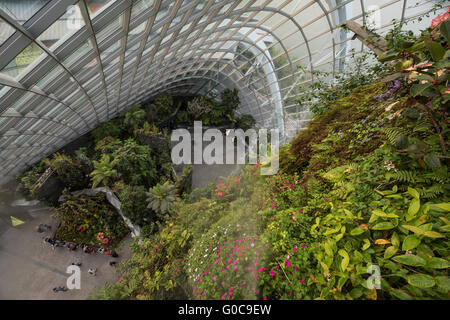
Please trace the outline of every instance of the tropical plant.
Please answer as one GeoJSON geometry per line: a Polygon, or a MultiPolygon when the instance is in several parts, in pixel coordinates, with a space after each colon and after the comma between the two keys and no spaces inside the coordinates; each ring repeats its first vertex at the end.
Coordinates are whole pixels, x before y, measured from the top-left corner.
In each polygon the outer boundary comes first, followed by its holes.
{"type": "Polygon", "coordinates": [[[243,114],[242,116],[238,118],[236,124],[235,123],[236,128],[239,128],[244,130],[245,131],[254,127],[256,123],[256,121],[252,115],[248,114],[243,114]]]}
{"type": "Polygon", "coordinates": [[[131,185],[141,185],[149,187],[157,181],[157,174],[156,161],[152,155],[153,153],[149,146],[140,145],[134,140],[130,138],[130,139],[124,141],[122,145],[115,150],[112,155],[116,164],[117,171],[126,184],[131,185]]]}
{"type": "Polygon", "coordinates": [[[116,119],[105,122],[91,132],[92,137],[93,136],[96,143],[101,140],[107,137],[119,138],[121,134],[122,130],[120,126],[120,120],[116,119]]]}
{"type": "Polygon", "coordinates": [[[116,169],[115,169],[119,161],[118,159],[111,160],[110,155],[104,154],[100,161],[93,161],[94,165],[94,171],[90,172],[91,179],[93,183],[92,188],[96,188],[98,185],[111,186],[116,178],[118,178],[118,173],[116,169]]]}
{"type": "Polygon", "coordinates": [[[89,185],[89,179],[88,175],[91,169],[89,163],[85,160],[76,157],[72,157],[65,154],[54,153],[52,159],[45,159],[44,163],[50,167],[57,173],[59,179],[65,186],[71,190],[83,189],[89,185]]]}
{"type": "Polygon", "coordinates": [[[151,209],[159,214],[163,214],[170,213],[175,197],[174,186],[167,181],[163,184],[158,184],[152,188],[150,188],[147,194],[148,207],[147,208],[151,209]]]}
{"type": "Polygon", "coordinates": [[[133,223],[143,226],[147,224],[150,224],[156,220],[153,212],[147,209],[147,198],[146,189],[142,186],[131,186],[125,185],[119,193],[119,197],[121,201],[121,210],[125,216],[129,218],[133,223]]]}
{"type": "Polygon", "coordinates": [[[128,130],[131,134],[137,129],[143,125],[146,120],[146,114],[145,110],[142,109],[141,105],[136,105],[127,112],[125,113],[124,124],[128,130]]]}

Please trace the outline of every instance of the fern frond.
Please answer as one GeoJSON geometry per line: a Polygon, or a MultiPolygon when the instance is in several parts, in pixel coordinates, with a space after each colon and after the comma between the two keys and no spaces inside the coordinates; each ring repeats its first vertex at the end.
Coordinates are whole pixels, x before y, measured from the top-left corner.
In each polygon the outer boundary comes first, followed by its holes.
{"type": "Polygon", "coordinates": [[[382,131],[386,136],[390,144],[394,145],[397,137],[403,134],[407,134],[409,132],[405,129],[401,128],[383,128],[382,131]]]}

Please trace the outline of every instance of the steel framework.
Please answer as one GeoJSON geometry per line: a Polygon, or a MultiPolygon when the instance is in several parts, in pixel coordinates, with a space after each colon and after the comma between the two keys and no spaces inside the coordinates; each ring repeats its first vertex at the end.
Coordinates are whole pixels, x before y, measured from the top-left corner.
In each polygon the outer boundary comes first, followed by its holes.
{"type": "Polygon", "coordinates": [[[373,20],[372,5],[377,5],[382,18],[376,27],[382,32],[392,24],[392,17],[403,22],[430,10],[433,1],[424,1],[424,5],[413,6],[416,1],[398,0],[140,0],[42,0],[10,1],[0,0],[0,184],[27,167],[93,129],[101,123],[115,117],[123,110],[148,100],[161,92],[168,91],[175,95],[202,94],[213,95],[226,88],[238,88],[242,102],[239,112],[252,114],[261,127],[272,128],[277,126],[285,137],[294,134],[308,121],[308,111],[298,109],[293,101],[299,94],[298,86],[314,80],[314,70],[324,70],[335,74],[342,71],[344,60],[348,59],[351,47],[366,50],[363,45],[351,42],[352,34],[342,31],[340,26],[347,21],[352,20],[364,25],[373,20]],[[300,116],[300,120],[293,120],[295,115],[300,116]]]}

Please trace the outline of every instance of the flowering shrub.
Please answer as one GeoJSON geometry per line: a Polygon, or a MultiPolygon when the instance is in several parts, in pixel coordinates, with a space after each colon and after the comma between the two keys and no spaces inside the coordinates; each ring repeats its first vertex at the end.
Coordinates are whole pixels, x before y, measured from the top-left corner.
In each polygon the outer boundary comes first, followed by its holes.
{"type": "Polygon", "coordinates": [[[56,218],[62,223],[55,234],[57,239],[80,244],[82,243],[96,247],[115,248],[118,244],[130,231],[114,207],[108,203],[103,192],[97,196],[93,197],[83,195],[76,197],[66,194],[67,200],[57,209],[56,218]]]}

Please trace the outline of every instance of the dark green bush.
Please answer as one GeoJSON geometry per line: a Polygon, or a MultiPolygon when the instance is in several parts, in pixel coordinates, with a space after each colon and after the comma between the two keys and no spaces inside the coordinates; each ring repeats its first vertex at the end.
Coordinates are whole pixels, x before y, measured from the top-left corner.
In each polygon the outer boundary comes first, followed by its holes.
{"type": "Polygon", "coordinates": [[[115,119],[106,122],[102,124],[91,132],[91,134],[93,137],[96,143],[101,140],[107,137],[119,138],[121,134],[122,131],[120,121],[119,119],[115,119]]]}
{"type": "Polygon", "coordinates": [[[149,187],[153,185],[157,182],[157,172],[156,163],[151,149],[147,146],[139,145],[134,139],[129,139],[124,141],[122,146],[117,149],[113,154],[114,159],[117,160],[117,170],[126,184],[131,185],[142,185],[146,187],[149,187]]]}
{"type": "Polygon", "coordinates": [[[155,213],[151,210],[147,208],[147,200],[146,189],[142,186],[133,186],[125,185],[121,191],[120,190],[119,196],[121,203],[121,210],[124,215],[130,219],[133,223],[138,225],[143,226],[150,223],[155,221],[156,217],[155,213]]]}
{"type": "Polygon", "coordinates": [[[243,114],[239,119],[238,117],[236,124],[235,123],[236,128],[239,128],[244,130],[245,131],[254,127],[256,123],[256,121],[252,115],[248,114],[243,114]]]}

